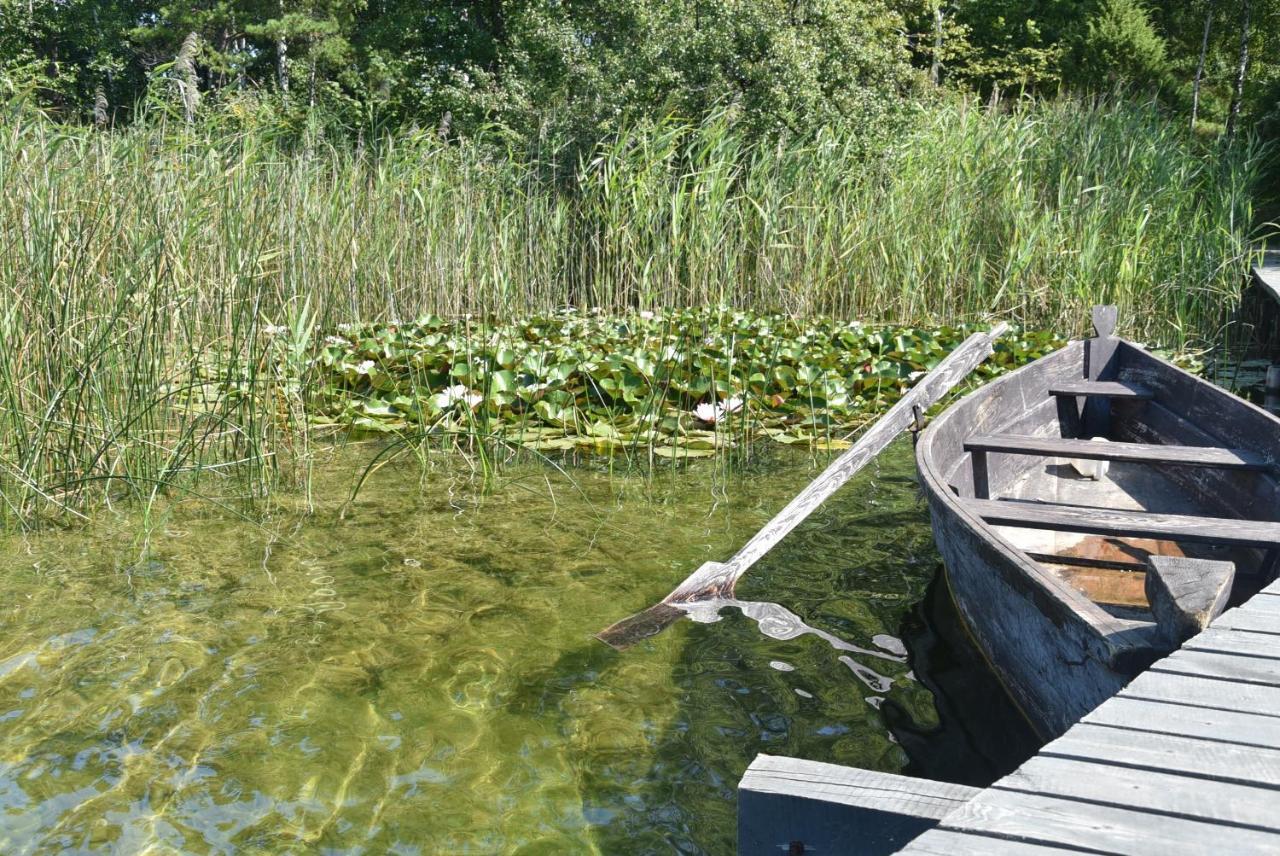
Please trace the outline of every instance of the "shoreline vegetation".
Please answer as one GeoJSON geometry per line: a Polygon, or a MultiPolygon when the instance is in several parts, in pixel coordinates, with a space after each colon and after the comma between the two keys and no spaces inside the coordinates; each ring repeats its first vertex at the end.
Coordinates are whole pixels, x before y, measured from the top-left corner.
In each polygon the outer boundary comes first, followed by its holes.
{"type": "Polygon", "coordinates": [[[881,408],[974,324],[1005,317],[1026,329],[1008,360],[1033,359],[1058,336],[1080,335],[1092,303],[1118,303],[1126,335],[1185,351],[1215,344],[1238,301],[1251,252],[1252,197],[1266,150],[1247,137],[1208,145],[1150,104],[1061,98],[993,110],[956,100],[921,115],[918,125],[870,157],[857,133],[830,128],[803,139],[751,142],[722,114],[695,125],[669,120],[609,138],[568,172],[558,158],[406,131],[372,142],[328,137],[320,129],[287,146],[255,132],[159,120],[108,131],[56,124],[22,103],[10,103],[0,139],[0,326],[7,344],[0,354],[0,514],[8,527],[87,515],[100,504],[185,491],[231,503],[252,503],[280,485],[305,486],[311,451],[335,430],[499,440],[538,451],[643,449],[639,458],[716,453],[759,436],[828,446],[881,408]]]}

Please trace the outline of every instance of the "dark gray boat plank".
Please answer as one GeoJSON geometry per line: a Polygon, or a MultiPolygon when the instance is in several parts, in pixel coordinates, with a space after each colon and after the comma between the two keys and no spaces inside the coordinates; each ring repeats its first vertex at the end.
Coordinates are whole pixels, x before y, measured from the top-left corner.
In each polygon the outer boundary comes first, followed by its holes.
{"type": "Polygon", "coordinates": [[[1049,393],[1055,396],[1091,396],[1121,399],[1152,399],[1153,393],[1149,388],[1137,383],[1110,381],[1083,381],[1060,383],[1050,386],[1049,393]]]}
{"type": "Polygon", "coordinates": [[[964,442],[965,450],[1044,456],[1147,463],[1172,464],[1248,470],[1264,469],[1267,465],[1263,458],[1246,450],[1214,447],[1118,442],[1102,443],[1097,441],[1015,434],[984,434],[971,437],[964,442]]]}
{"type": "Polygon", "coordinates": [[[1045,757],[1033,759],[998,782],[996,788],[1032,793],[1040,793],[1210,821],[1220,821],[1280,831],[1280,814],[1277,810],[1277,793],[1273,789],[1226,782],[1210,782],[1177,774],[1119,767],[1100,761],[1045,757]]]}
{"type": "Polygon", "coordinates": [[[1096,534],[1152,538],[1252,547],[1280,545],[1280,522],[1244,520],[1060,505],[1044,503],[974,499],[963,501],[969,509],[991,524],[1096,534]]]}
{"type": "MultiPolygon", "coordinates": [[[[1065,735],[1041,749],[1040,757],[1061,757],[1095,761],[1116,766],[1136,767],[1197,777],[1207,780],[1251,783],[1280,790],[1280,749],[1235,746],[1197,738],[1149,733],[1139,740],[1119,730],[1080,722],[1065,735]]],[[[1276,804],[1280,806],[1280,793],[1275,793],[1276,804]]]]}
{"type": "Polygon", "coordinates": [[[1172,674],[1156,671],[1146,671],[1121,691],[1120,696],[1149,699],[1254,713],[1280,718],[1280,688],[1236,683],[1226,680],[1172,674]]]}
{"type": "Polygon", "coordinates": [[[1170,657],[1156,664],[1152,671],[1201,676],[1275,686],[1280,686],[1280,659],[1263,658],[1237,654],[1195,650],[1182,650],[1174,657],[1170,657]]]}
{"type": "Polygon", "coordinates": [[[1173,702],[1118,696],[1101,705],[1085,717],[1082,722],[1111,727],[1128,732],[1133,740],[1144,740],[1146,732],[1194,737],[1253,746],[1260,746],[1280,749],[1280,718],[1256,713],[1189,705],[1173,702]]]}
{"type": "MultiPolygon", "coordinates": [[[[1137,856],[1173,856],[1179,854],[1229,853],[1236,854],[1276,854],[1277,839],[1274,833],[1073,800],[1048,795],[989,789],[944,819],[939,827],[946,830],[995,833],[1007,837],[1137,856]]],[[[926,832],[918,841],[924,843],[932,833],[926,832]]],[[[913,852],[910,845],[904,852],[913,852]]]]}

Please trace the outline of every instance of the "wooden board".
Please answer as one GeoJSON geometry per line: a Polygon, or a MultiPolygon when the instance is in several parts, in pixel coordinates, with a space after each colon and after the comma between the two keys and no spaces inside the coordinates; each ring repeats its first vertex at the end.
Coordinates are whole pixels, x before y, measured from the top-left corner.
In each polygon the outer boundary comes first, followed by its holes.
{"type": "Polygon", "coordinates": [[[1104,443],[1087,440],[1008,434],[985,434],[972,437],[965,441],[965,449],[1012,454],[1148,463],[1155,463],[1251,470],[1266,468],[1267,464],[1262,458],[1246,450],[1212,447],[1113,442],[1104,443]]]}
{"type": "Polygon", "coordinates": [[[1176,657],[1168,658],[1154,665],[1152,671],[1220,678],[1238,682],[1280,687],[1280,653],[1275,659],[1220,652],[1193,650],[1181,650],[1176,657]]]}
{"type": "Polygon", "coordinates": [[[1275,636],[1280,636],[1280,616],[1243,610],[1236,608],[1225,612],[1214,621],[1212,626],[1222,628],[1275,636]]]}
{"type": "Polygon", "coordinates": [[[1159,701],[1123,696],[1118,696],[1109,700],[1084,717],[1083,722],[1112,727],[1122,731],[1136,741],[1145,739],[1147,733],[1179,735],[1242,745],[1280,748],[1280,718],[1262,714],[1189,705],[1173,701],[1159,701]]]}
{"type": "Polygon", "coordinates": [[[1144,610],[1148,606],[1144,583],[1145,573],[1124,571],[1099,568],[1085,568],[1062,565],[1053,569],[1070,584],[1095,602],[1144,610]]]}
{"type": "Polygon", "coordinates": [[[1145,576],[1145,594],[1156,622],[1172,649],[1203,630],[1225,607],[1231,594],[1235,571],[1234,563],[1196,558],[1153,555],[1147,560],[1152,570],[1145,576]]]}
{"type": "Polygon", "coordinates": [[[1153,398],[1153,392],[1141,384],[1113,381],[1082,381],[1059,383],[1049,387],[1049,394],[1055,396],[1091,396],[1118,399],[1131,399],[1144,400],[1153,398]]]}
{"type": "MultiPolygon", "coordinates": [[[[1134,856],[1202,856],[1207,853],[1254,854],[1276,854],[1277,839],[1273,832],[1210,823],[1109,805],[1082,802],[1049,795],[990,789],[954,812],[942,821],[939,828],[948,830],[997,833],[1004,837],[1051,844],[1089,848],[1096,852],[1130,854],[1134,856]]],[[[930,833],[924,833],[919,843],[926,844],[930,833]]]]}
{"type": "Polygon", "coordinates": [[[1280,718],[1280,688],[1239,683],[1202,677],[1174,674],[1156,670],[1150,670],[1140,675],[1121,692],[1121,696],[1147,699],[1254,713],[1280,718]]]}
{"type": "Polygon", "coordinates": [[[1261,616],[1275,616],[1277,625],[1280,626],[1280,598],[1263,594],[1252,598],[1248,602],[1237,607],[1238,612],[1261,616]]]}
{"type": "MultiPolygon", "coordinates": [[[[1136,346],[1126,343],[1121,346],[1122,363],[1119,375],[1122,380],[1142,385],[1155,392],[1157,398],[1129,417],[1116,420],[1111,440],[1213,446],[1244,449],[1269,461],[1280,461],[1280,420],[1250,402],[1163,361],[1136,346]]],[[[1211,504],[1208,510],[1224,517],[1235,515],[1280,520],[1280,494],[1274,473],[1253,473],[1205,468],[1162,467],[1159,471],[1190,493],[1211,504]],[[1223,510],[1211,511],[1215,505],[1223,510]]]]}
{"type": "Polygon", "coordinates": [[[1257,657],[1280,658],[1280,638],[1265,634],[1240,633],[1212,625],[1184,644],[1183,650],[1203,650],[1257,657]]]}
{"type": "MultiPolygon", "coordinates": [[[[1175,773],[1213,781],[1226,781],[1280,788],[1280,749],[1235,746],[1224,743],[1183,736],[1148,733],[1139,741],[1121,730],[1080,722],[1066,734],[1041,750],[1040,757],[1063,757],[1097,761],[1114,765],[1175,773]]],[[[1280,805],[1280,794],[1276,794],[1277,805],[1280,805]]]]}
{"type": "Polygon", "coordinates": [[[1259,284],[1273,299],[1280,301],[1280,251],[1268,251],[1264,257],[1263,262],[1253,268],[1254,277],[1259,284]]]}
{"type": "MultiPolygon", "coordinates": [[[[1214,625],[1162,660],[1046,746],[1034,758],[944,818],[937,829],[925,832],[902,852],[949,855],[999,852],[1005,841],[1029,847],[1008,852],[1034,854],[1067,847],[1081,852],[1174,856],[1203,853],[1260,854],[1280,851],[1280,636],[1214,625]],[[1002,843],[984,849],[988,841],[1002,843]]],[[[1280,623],[1273,594],[1260,594],[1222,617],[1280,623]]]]}
{"type": "Polygon", "coordinates": [[[929,832],[914,841],[904,852],[929,856],[1050,856],[1054,854],[1075,854],[1097,852],[1075,848],[1062,848],[1046,843],[1013,840],[985,834],[936,829],[929,832]]]}
{"type": "Polygon", "coordinates": [[[757,755],[739,783],[738,853],[744,856],[770,856],[800,848],[799,853],[837,853],[850,842],[858,841],[858,852],[874,856],[893,853],[979,792],[976,788],[793,758],[757,755]]]}
{"type": "Polygon", "coordinates": [[[1073,799],[1157,812],[1210,821],[1221,821],[1280,832],[1280,812],[1276,811],[1278,795],[1272,788],[1225,782],[1208,783],[1201,779],[1170,772],[1117,766],[1106,760],[1038,756],[996,783],[999,789],[1052,795],[1073,799]]]}
{"type": "Polygon", "coordinates": [[[1089,508],[1041,503],[973,499],[966,501],[966,506],[990,524],[1109,535],[1123,535],[1239,546],[1269,546],[1280,544],[1280,522],[1239,520],[1110,509],[1089,508]]]}

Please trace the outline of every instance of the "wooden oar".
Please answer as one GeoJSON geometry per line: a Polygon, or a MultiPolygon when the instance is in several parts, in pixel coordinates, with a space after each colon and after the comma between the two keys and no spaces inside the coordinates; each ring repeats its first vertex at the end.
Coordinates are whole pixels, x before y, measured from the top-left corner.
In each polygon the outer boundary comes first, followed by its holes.
{"type": "Polygon", "coordinates": [[[988,332],[971,335],[909,391],[870,428],[757,533],[726,563],[706,562],[658,604],[622,620],[597,634],[596,638],[620,651],[645,638],[655,635],[687,614],[680,604],[732,596],[737,581],[746,571],[914,421],[916,407],[922,411],[936,402],[992,353],[993,342],[1006,331],[1008,325],[1001,321],[988,332]]]}

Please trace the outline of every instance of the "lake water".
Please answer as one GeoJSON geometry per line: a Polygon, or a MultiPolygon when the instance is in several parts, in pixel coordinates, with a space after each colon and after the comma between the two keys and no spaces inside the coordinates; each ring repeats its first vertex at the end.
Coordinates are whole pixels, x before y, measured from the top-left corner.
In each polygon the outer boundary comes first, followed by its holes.
{"type": "Polygon", "coordinates": [[[757,751],[981,782],[1008,765],[1011,738],[992,731],[1001,707],[936,616],[943,607],[921,605],[938,563],[905,440],[843,490],[743,580],[740,599],[779,603],[824,633],[774,639],[736,608],[711,625],[685,621],[623,653],[608,649],[591,634],[660,598],[700,562],[725,559],[817,472],[809,455],[781,448],[729,476],[712,461],[644,479],[592,467],[509,466],[487,491],[457,455],[383,467],[347,508],[355,461],[370,458],[369,448],[347,452],[321,470],[308,516],[298,498],[251,524],[223,511],[182,503],[148,519],[106,515],[88,528],[5,538],[0,586],[0,852],[64,852],[635,853],[729,853],[734,847],[736,781],[757,751]]]}

